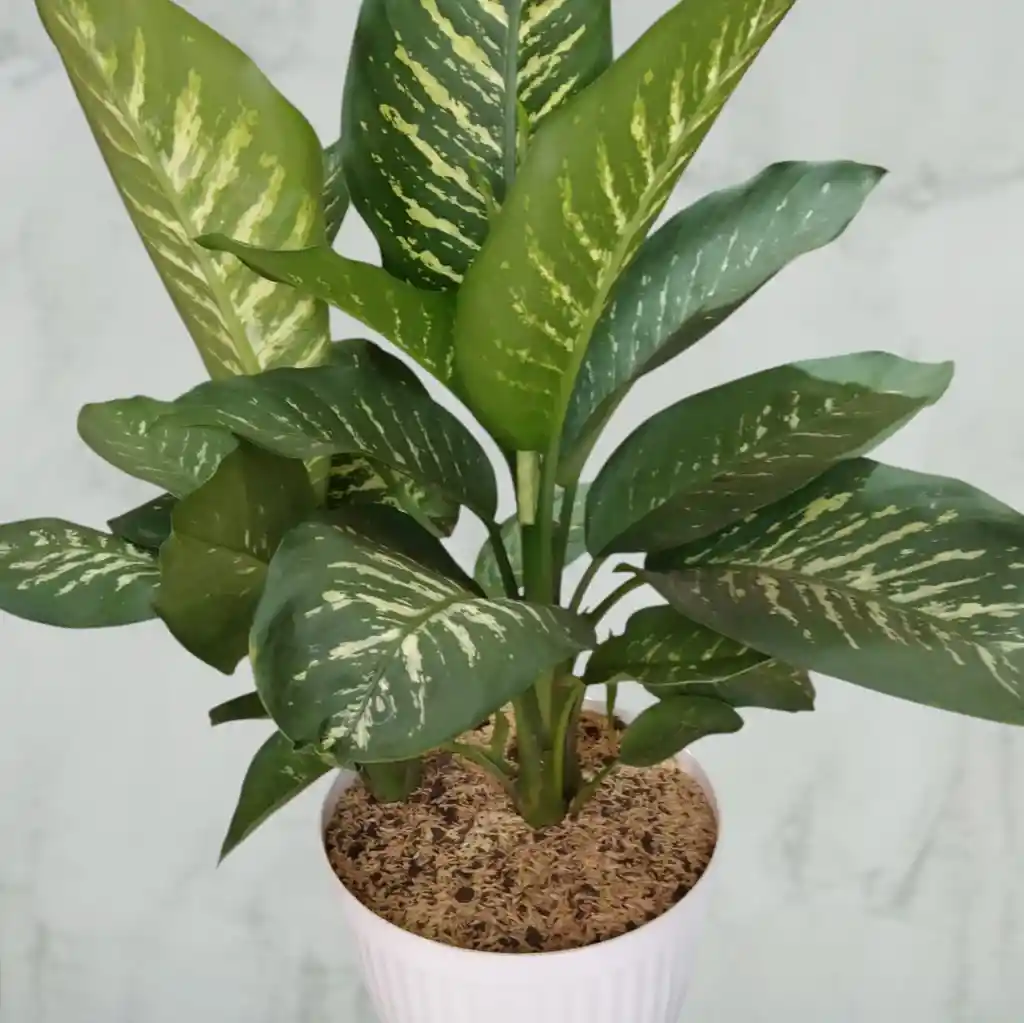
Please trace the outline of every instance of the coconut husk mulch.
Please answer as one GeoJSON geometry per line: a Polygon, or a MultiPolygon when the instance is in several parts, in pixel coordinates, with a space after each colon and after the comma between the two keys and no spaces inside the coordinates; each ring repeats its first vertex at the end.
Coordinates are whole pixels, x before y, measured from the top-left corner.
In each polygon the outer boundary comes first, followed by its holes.
{"type": "MultiPolygon", "coordinates": [[[[407,804],[378,804],[360,783],[345,791],[326,831],[326,848],[335,873],[354,896],[385,920],[424,937],[458,947],[492,952],[525,953],[574,949],[619,936],[665,913],[691,889],[707,867],[717,839],[714,815],[700,786],[671,762],[652,769],[619,769],[577,818],[536,833],[517,816],[503,790],[479,768],[444,753],[428,757],[421,786],[407,804]]],[[[581,756],[585,773],[590,774],[613,753],[618,737],[601,715],[585,713],[581,756]]]]}

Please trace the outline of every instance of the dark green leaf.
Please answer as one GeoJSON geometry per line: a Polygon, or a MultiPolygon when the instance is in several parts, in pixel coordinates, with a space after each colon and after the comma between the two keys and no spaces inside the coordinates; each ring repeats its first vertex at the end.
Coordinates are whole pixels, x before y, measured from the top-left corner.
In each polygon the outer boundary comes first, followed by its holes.
{"type": "Polygon", "coordinates": [[[347,527],[375,544],[401,554],[422,566],[442,575],[468,589],[483,595],[476,582],[465,573],[439,539],[408,515],[396,509],[385,506],[374,507],[357,505],[350,505],[328,511],[319,517],[330,525],[347,527]]]}
{"type": "Polygon", "coordinates": [[[488,457],[472,435],[453,414],[435,402],[420,385],[412,386],[372,362],[358,359],[347,365],[337,361],[317,368],[277,370],[254,376],[202,384],[178,400],[168,424],[222,426],[249,441],[285,457],[301,459],[345,453],[363,454],[390,466],[419,483],[433,485],[452,500],[465,504],[486,520],[493,518],[497,502],[496,482],[488,457]]]}
{"type": "Polygon", "coordinates": [[[108,521],[108,526],[114,535],[146,550],[157,550],[171,533],[171,514],[178,500],[172,494],[164,494],[108,521]]]}
{"type": "Polygon", "coordinates": [[[727,318],[795,258],[830,243],[843,232],[885,172],[881,168],[844,161],[824,163],[787,162],[772,165],[743,184],[708,195],[672,218],[646,241],[613,290],[611,300],[598,321],[575,382],[562,436],[563,472],[577,476],[593,437],[607,419],[610,409],[632,381],[692,346],[727,318]]]}
{"type": "Polygon", "coordinates": [[[284,365],[308,365],[321,360],[328,342],[328,310],[324,305],[284,287],[273,287],[233,260],[210,254],[193,243],[198,234],[220,231],[247,243],[270,248],[295,248],[323,242],[324,226],[320,201],[323,179],[322,150],[314,130],[240,50],[171,0],[35,0],[40,16],[55,44],[121,197],[212,377],[222,377],[284,365]]]}
{"type": "Polygon", "coordinates": [[[621,680],[638,681],[659,698],[680,695],[709,696],[735,707],[759,707],[791,712],[812,710],[814,706],[814,689],[806,673],[742,645],[683,617],[671,607],[660,606],[640,609],[629,618],[624,634],[607,639],[595,649],[587,665],[584,677],[586,685],[613,684],[621,680]]]}
{"type": "Polygon", "coordinates": [[[246,444],[227,457],[211,480],[177,505],[172,516],[172,534],[160,550],[161,585],[155,608],[173,635],[194,655],[228,675],[248,652],[248,633],[266,575],[267,564],[285,532],[312,512],[315,501],[307,472],[301,463],[285,459],[246,444]]]}
{"type": "Polygon", "coordinates": [[[43,518],[0,525],[0,609],[27,620],[69,628],[95,628],[131,624],[155,617],[151,604],[160,577],[154,555],[116,537],[62,520],[43,518]]]}
{"type": "Polygon", "coordinates": [[[837,462],[863,453],[880,443],[944,393],[953,375],[953,363],[921,364],[881,352],[867,352],[771,368],[684,399],[645,422],[617,449],[592,485],[587,506],[587,542],[592,553],[662,550],[709,534],[799,489],[837,462]]]}
{"type": "Polygon", "coordinates": [[[231,253],[254,271],[271,281],[282,282],[299,291],[337,307],[399,348],[440,381],[448,384],[452,379],[454,296],[419,289],[394,277],[379,267],[343,257],[326,245],[286,251],[269,250],[247,245],[223,235],[211,235],[200,238],[200,244],[211,250],[231,253]]]}
{"type": "Polygon", "coordinates": [[[311,751],[295,749],[292,743],[278,731],[260,747],[250,765],[245,776],[236,808],[221,850],[221,861],[271,816],[332,769],[332,765],[311,751]]]}
{"type": "Polygon", "coordinates": [[[346,529],[311,522],[290,532],[274,558],[252,632],[251,656],[258,690],[278,726],[298,744],[317,744],[341,762],[369,763],[413,758],[469,729],[526,690],[543,671],[585,649],[592,641],[592,630],[582,619],[561,609],[507,600],[488,600],[399,553],[346,529]]]}
{"type": "MultiPolygon", "coordinates": [[[[580,484],[577,491],[569,528],[565,566],[569,566],[586,553],[584,526],[584,516],[587,494],[590,484],[580,484]]],[[[504,596],[505,592],[501,574],[491,540],[487,539],[479,551],[474,572],[475,579],[489,596],[504,596]]],[[[518,515],[514,514],[501,523],[500,531],[517,581],[522,579],[522,538],[518,515]]],[[[555,528],[558,528],[564,491],[556,489],[555,528]]]]}
{"type": "Polygon", "coordinates": [[[599,78],[545,122],[536,134],[507,199],[458,294],[455,341],[460,391],[483,424],[507,449],[547,452],[557,443],[579,365],[616,280],[634,256],[677,181],[725,103],[794,0],[682,0],[666,14],[599,78]]]}
{"type": "Polygon", "coordinates": [[[698,740],[709,735],[733,733],[742,728],[743,720],[729,704],[709,697],[684,695],[671,697],[658,702],[644,711],[632,721],[623,734],[620,749],[620,763],[635,767],[651,767],[670,759],[698,740]]]}
{"type": "Polygon", "coordinates": [[[238,696],[211,709],[209,713],[210,721],[212,726],[244,720],[267,720],[269,716],[256,691],[238,696]]]}
{"type": "Polygon", "coordinates": [[[328,482],[327,507],[332,508],[354,505],[386,506],[404,510],[411,506],[428,518],[442,535],[450,536],[459,518],[459,505],[447,499],[440,487],[420,485],[406,476],[361,455],[339,455],[332,458],[328,482]]]}
{"type": "Polygon", "coordinates": [[[151,483],[178,497],[188,494],[212,477],[220,463],[238,444],[228,431],[203,428],[187,428],[156,422],[173,409],[171,403],[145,397],[134,397],[85,405],[78,415],[78,431],[85,443],[104,460],[127,474],[151,483]]]}
{"type": "Polygon", "coordinates": [[[324,150],[324,178],[323,201],[325,220],[325,232],[328,245],[334,241],[342,225],[350,204],[350,198],[342,167],[342,140],[340,139],[324,150]]]}
{"type": "Polygon", "coordinates": [[[703,541],[650,558],[647,579],[685,615],[786,662],[919,703],[984,718],[1024,725],[1024,515],[960,481],[912,472],[862,459],[841,464],[806,488],[703,541]]]}
{"type": "Polygon", "coordinates": [[[363,0],[354,38],[345,91],[344,115],[345,167],[355,206],[378,239],[385,267],[399,277],[430,288],[449,288],[458,283],[486,236],[490,214],[517,162],[517,112],[521,109],[530,128],[536,128],[552,110],[599,75],[611,60],[610,0],[389,0],[363,0]]]}

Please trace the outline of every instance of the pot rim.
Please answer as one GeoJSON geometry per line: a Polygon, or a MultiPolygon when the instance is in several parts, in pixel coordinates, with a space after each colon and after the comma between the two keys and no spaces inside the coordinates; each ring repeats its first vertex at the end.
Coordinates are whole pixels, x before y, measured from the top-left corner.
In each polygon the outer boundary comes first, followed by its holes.
{"type": "MultiPolygon", "coordinates": [[[[338,771],[323,801],[320,824],[320,846],[329,876],[340,890],[348,910],[364,920],[366,926],[389,932],[389,939],[410,948],[417,947],[431,955],[457,959],[464,965],[469,961],[493,964],[500,962],[526,967],[539,961],[556,962],[587,953],[593,955],[600,950],[622,949],[625,953],[627,944],[648,940],[656,929],[673,927],[675,918],[693,902],[694,894],[709,887],[711,875],[717,872],[723,832],[722,816],[716,792],[708,776],[698,761],[683,750],[674,758],[682,770],[698,782],[710,804],[716,823],[716,840],[707,867],[687,894],[660,916],[622,935],[578,948],[517,954],[462,948],[414,933],[388,921],[367,907],[350,892],[331,867],[326,848],[326,829],[342,793],[357,778],[356,773],[342,769],[338,771]]],[[[616,716],[628,723],[637,713],[617,709],[616,716]]],[[[588,700],[583,705],[591,709],[603,709],[603,702],[588,700]]]]}

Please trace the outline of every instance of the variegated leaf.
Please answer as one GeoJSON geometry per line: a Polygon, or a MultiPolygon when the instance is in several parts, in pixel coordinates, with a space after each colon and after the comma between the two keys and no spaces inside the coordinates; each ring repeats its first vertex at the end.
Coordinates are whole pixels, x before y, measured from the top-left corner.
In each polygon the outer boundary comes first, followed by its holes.
{"type": "Polygon", "coordinates": [[[281,732],[275,732],[257,751],[246,773],[235,810],[219,856],[222,860],[271,816],[336,766],[313,751],[296,748],[281,732]]]}
{"type": "Polygon", "coordinates": [[[360,358],[347,365],[336,360],[318,368],[273,370],[261,375],[204,383],[178,400],[167,424],[219,426],[284,457],[301,459],[346,453],[364,454],[422,484],[434,486],[452,500],[466,505],[483,518],[492,519],[497,505],[496,481],[489,459],[474,437],[456,417],[434,401],[421,386],[414,386],[376,363],[360,358]]]}
{"type": "Polygon", "coordinates": [[[577,477],[594,439],[626,388],[638,377],[691,347],[739,308],[791,261],[834,240],[843,232],[885,172],[877,167],[841,161],[826,163],[789,162],[773,164],[743,184],[708,195],[675,216],[647,240],[615,286],[584,355],[566,415],[562,441],[562,474],[577,477]]]}
{"type": "Polygon", "coordinates": [[[316,516],[316,520],[332,526],[341,527],[378,546],[403,556],[423,567],[452,581],[464,589],[472,591],[479,596],[484,596],[483,590],[462,568],[437,536],[409,515],[389,506],[350,505],[323,512],[316,516]]]}
{"type": "Polygon", "coordinates": [[[266,576],[267,564],[285,532],[308,516],[314,509],[314,494],[304,465],[244,444],[225,459],[212,479],[178,503],[172,514],[172,534],[160,549],[160,590],[155,603],[156,610],[175,638],[196,657],[229,675],[248,651],[248,633],[266,576]]]}
{"type": "Polygon", "coordinates": [[[271,563],[270,575],[253,627],[250,650],[258,691],[280,729],[295,742],[316,744],[342,761],[372,762],[410,759],[472,728],[533,684],[540,673],[586,648],[592,641],[592,630],[581,618],[561,609],[504,599],[485,599],[452,580],[348,529],[309,523],[290,532],[271,563]]]}
{"type": "Polygon", "coordinates": [[[114,535],[138,547],[148,550],[157,550],[171,533],[171,515],[177,500],[173,495],[164,494],[108,521],[108,527],[114,535]]]}
{"type": "Polygon", "coordinates": [[[908,700],[979,717],[1024,725],[1024,516],[965,483],[859,459],[841,464],[804,489],[705,540],[648,559],[647,579],[682,613],[722,633],[792,664],[908,700]]]}
{"type": "Polygon", "coordinates": [[[200,239],[201,244],[211,250],[231,253],[254,271],[271,281],[282,282],[302,293],[321,299],[338,308],[398,347],[441,382],[450,383],[453,371],[453,342],[454,296],[421,289],[394,277],[380,267],[343,257],[327,246],[310,247],[291,251],[275,251],[248,245],[224,235],[210,235],[200,239]]]}
{"type": "Polygon", "coordinates": [[[670,759],[698,740],[709,735],[734,733],[742,728],[743,720],[731,706],[719,700],[704,696],[671,696],[647,708],[630,723],[621,739],[619,761],[625,765],[635,767],[651,767],[670,759]]]}
{"type": "Polygon", "coordinates": [[[813,710],[815,693],[807,673],[736,642],[685,618],[669,606],[643,608],[630,616],[623,634],[608,638],[595,649],[587,664],[583,680],[589,685],[636,681],[660,698],[682,695],[713,697],[734,707],[758,707],[792,712],[813,710]]]}
{"type": "MultiPolygon", "coordinates": [[[[577,490],[568,533],[565,566],[567,568],[586,553],[584,526],[584,514],[587,494],[590,484],[581,484],[577,490]]],[[[505,596],[504,585],[492,542],[489,538],[484,543],[478,554],[473,576],[489,596],[505,596]]],[[[518,515],[512,515],[501,523],[500,530],[516,579],[521,581],[523,556],[521,531],[518,515]]],[[[556,492],[556,530],[561,516],[564,491],[558,488],[556,492]]]]}
{"type": "Polygon", "coordinates": [[[616,280],[636,252],[679,177],[739,81],[795,0],[682,0],[595,82],[549,119],[536,134],[507,199],[459,292],[455,331],[456,360],[462,393],[489,431],[509,449],[547,452],[558,439],[580,361],[616,280]]]}
{"type": "Polygon", "coordinates": [[[237,440],[226,430],[192,427],[188,428],[156,422],[173,409],[170,403],[146,397],[135,397],[85,405],[79,413],[78,431],[85,443],[104,460],[127,474],[151,483],[177,497],[186,495],[211,478],[224,458],[236,448],[237,440]]]}
{"type": "Polygon", "coordinates": [[[324,175],[323,202],[325,222],[325,233],[328,244],[333,243],[342,225],[350,205],[350,199],[342,165],[342,139],[338,140],[324,150],[324,175]]]}
{"type": "Polygon", "coordinates": [[[952,379],[953,363],[919,363],[881,352],[867,352],[775,367],[686,398],[643,423],[614,453],[592,485],[587,505],[587,544],[592,553],[663,550],[705,536],[802,487],[837,462],[864,453],[887,438],[921,410],[940,398],[952,379]]]}
{"type": "Polygon", "coordinates": [[[26,620],[68,628],[95,628],[130,624],[153,618],[152,601],[160,575],[154,555],[116,537],[59,519],[43,518],[0,525],[0,609],[26,620]]]}
{"type": "Polygon", "coordinates": [[[412,507],[416,509],[432,523],[441,535],[450,536],[456,525],[459,515],[459,505],[446,498],[436,486],[424,486],[361,455],[341,455],[333,457],[328,479],[327,508],[337,508],[348,505],[382,505],[402,510],[412,507]]]}
{"type": "Polygon", "coordinates": [[[514,172],[521,141],[520,117],[525,115],[527,132],[534,129],[568,97],[585,87],[611,62],[610,0],[363,0],[350,58],[344,106],[345,169],[356,208],[378,239],[385,267],[399,277],[430,288],[445,289],[458,284],[486,236],[490,215],[514,172]]]}
{"type": "Polygon", "coordinates": [[[218,232],[260,246],[289,249],[324,242],[324,224],[320,201],[323,182],[322,149],[312,128],[241,51],[171,0],[36,0],[41,17],[56,46],[122,199],[209,371],[215,378],[285,365],[314,365],[323,359],[328,341],[328,309],[313,299],[262,279],[230,257],[212,254],[194,243],[199,234],[218,232]]]}
{"type": "Polygon", "coordinates": [[[211,725],[215,727],[222,724],[244,720],[267,720],[269,716],[257,692],[250,692],[237,697],[218,705],[210,710],[209,715],[211,725]]]}

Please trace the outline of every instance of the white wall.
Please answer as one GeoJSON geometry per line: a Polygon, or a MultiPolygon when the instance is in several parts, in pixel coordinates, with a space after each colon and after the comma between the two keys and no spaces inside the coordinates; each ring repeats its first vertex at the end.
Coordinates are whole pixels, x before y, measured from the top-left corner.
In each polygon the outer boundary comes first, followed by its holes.
{"type": "MultiPolygon", "coordinates": [[[[207,707],[245,688],[189,660],[154,623],[117,633],[65,634],[2,617],[0,629],[0,1017],[1,1023],[371,1023],[315,845],[316,793],[293,805],[218,871],[215,854],[247,759],[265,729],[244,725],[210,734],[207,707]]],[[[1024,62],[1020,57],[1021,9],[1005,0],[802,0],[740,90],[689,174],[678,201],[739,180],[775,159],[847,157],[886,164],[893,172],[840,243],[792,268],[682,362],[651,380],[617,422],[619,436],[643,407],[782,360],[879,346],[910,356],[959,359],[959,375],[949,398],[887,447],[888,459],[969,479],[1024,506],[1024,411],[1017,396],[1023,367],[1019,227],[1024,221],[1024,62]]],[[[700,753],[718,781],[727,816],[725,879],[686,1019],[692,1023],[1010,1023],[1024,1014],[1024,732],[950,717],[822,680],[818,713],[797,719],[753,713],[743,736],[703,742],[700,753]]],[[[124,214],[50,46],[27,0],[0,0],[0,521],[48,513],[97,524],[145,491],[93,457],[75,437],[75,413],[83,402],[140,392],[170,397],[199,380],[199,362],[124,214]]],[[[332,137],[356,0],[194,0],[188,5],[247,48],[328,139],[332,137]]],[[[625,44],[668,5],[668,0],[619,0],[619,38],[625,44]]],[[[366,233],[353,221],[342,239],[347,253],[373,258],[366,233]]]]}

